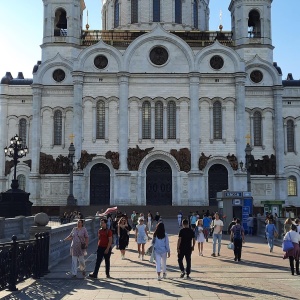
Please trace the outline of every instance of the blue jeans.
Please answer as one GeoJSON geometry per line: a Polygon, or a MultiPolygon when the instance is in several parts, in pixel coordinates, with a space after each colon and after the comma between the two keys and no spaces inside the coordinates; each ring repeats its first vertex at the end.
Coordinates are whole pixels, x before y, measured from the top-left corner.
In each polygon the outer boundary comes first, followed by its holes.
{"type": "Polygon", "coordinates": [[[253,235],[253,227],[250,227],[249,225],[248,229],[248,233],[249,235],[253,235]]]}
{"type": "Polygon", "coordinates": [[[219,233],[219,234],[214,233],[213,236],[213,253],[216,253],[216,244],[218,240],[218,253],[220,253],[221,246],[222,234],[219,233]]]}
{"type": "Polygon", "coordinates": [[[270,237],[267,238],[267,239],[270,250],[273,251],[274,241],[274,236],[270,237]]]}

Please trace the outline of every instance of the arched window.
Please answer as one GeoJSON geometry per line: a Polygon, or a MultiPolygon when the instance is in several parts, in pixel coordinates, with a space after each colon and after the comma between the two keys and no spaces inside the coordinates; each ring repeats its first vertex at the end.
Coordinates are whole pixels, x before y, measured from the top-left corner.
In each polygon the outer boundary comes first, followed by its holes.
{"type": "Polygon", "coordinates": [[[163,105],[161,101],[157,101],[155,105],[155,139],[162,139],[163,137],[163,105]]]}
{"type": "Polygon", "coordinates": [[[287,151],[289,152],[293,152],[295,151],[294,146],[294,122],[292,120],[288,120],[287,123],[287,151]]]}
{"type": "Polygon", "coordinates": [[[198,2],[198,0],[194,0],[193,8],[194,22],[194,27],[197,28],[198,28],[198,5],[199,7],[198,2]]]}
{"type": "Polygon", "coordinates": [[[22,118],[21,120],[20,118],[19,125],[19,136],[22,140],[23,141],[23,145],[26,145],[27,129],[27,124],[26,119],[22,118]]]}
{"type": "Polygon", "coordinates": [[[261,26],[260,15],[258,11],[256,10],[251,10],[249,14],[248,23],[248,37],[253,38],[260,38],[261,36],[261,26]]]}
{"type": "Polygon", "coordinates": [[[105,137],[105,105],[104,101],[98,101],[97,104],[97,108],[96,106],[97,112],[97,121],[96,138],[99,139],[104,139],[105,137]]]}
{"type": "Polygon", "coordinates": [[[177,23],[181,24],[182,22],[182,0],[175,0],[175,23],[177,23]]]}
{"type": "Polygon", "coordinates": [[[214,139],[222,139],[222,106],[220,102],[219,101],[215,101],[213,105],[213,133],[214,139]]]}
{"type": "Polygon", "coordinates": [[[150,102],[146,101],[143,104],[142,108],[143,116],[142,133],[143,139],[150,139],[151,137],[151,107],[150,102]]]}
{"type": "Polygon", "coordinates": [[[168,102],[167,110],[168,120],[168,139],[175,139],[176,137],[176,105],[174,101],[169,101],[171,102],[168,102]]]}
{"type": "Polygon", "coordinates": [[[54,114],[54,145],[61,145],[62,143],[62,112],[60,110],[56,110],[54,114]]]}
{"type": "Polygon", "coordinates": [[[255,112],[253,118],[253,124],[254,142],[254,146],[262,146],[262,117],[260,112],[255,112]]]}
{"type": "Polygon", "coordinates": [[[55,11],[55,18],[54,22],[55,26],[54,31],[54,36],[67,36],[67,15],[65,10],[61,8],[55,11]]]}
{"type": "Polygon", "coordinates": [[[153,0],[153,22],[160,22],[160,0],[153,0]]]}
{"type": "Polygon", "coordinates": [[[119,0],[115,0],[114,9],[114,26],[116,29],[119,25],[119,19],[120,15],[119,14],[119,0]]]}
{"type": "Polygon", "coordinates": [[[131,23],[138,23],[138,0],[131,0],[131,23]]]}
{"type": "Polygon", "coordinates": [[[295,176],[290,176],[288,179],[288,196],[297,196],[297,180],[295,176]]]}
{"type": "Polygon", "coordinates": [[[26,178],[25,176],[21,174],[22,175],[18,175],[17,178],[19,186],[19,189],[23,190],[24,191],[25,191],[26,185],[26,178]]]}

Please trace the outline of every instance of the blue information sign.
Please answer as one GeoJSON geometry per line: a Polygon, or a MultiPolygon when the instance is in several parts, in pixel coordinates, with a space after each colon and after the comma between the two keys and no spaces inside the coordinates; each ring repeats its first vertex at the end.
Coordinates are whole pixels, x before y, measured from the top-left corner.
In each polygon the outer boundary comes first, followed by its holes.
{"type": "Polygon", "coordinates": [[[244,198],[244,204],[242,210],[242,221],[243,227],[246,232],[248,232],[247,220],[249,216],[249,214],[253,214],[253,199],[251,198],[244,198]]]}

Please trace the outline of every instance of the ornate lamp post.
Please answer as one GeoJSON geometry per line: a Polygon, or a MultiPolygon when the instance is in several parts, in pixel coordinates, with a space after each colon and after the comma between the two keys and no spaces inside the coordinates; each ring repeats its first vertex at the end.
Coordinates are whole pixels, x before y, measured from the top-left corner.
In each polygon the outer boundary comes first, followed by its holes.
{"type": "Polygon", "coordinates": [[[18,159],[27,155],[28,149],[23,143],[22,139],[17,135],[11,138],[9,146],[4,148],[5,156],[13,158],[14,166],[14,174],[13,179],[11,185],[11,189],[5,192],[2,192],[0,198],[0,217],[11,218],[22,215],[25,216],[30,216],[31,212],[32,202],[29,201],[29,196],[30,194],[18,188],[19,184],[16,175],[16,168],[18,163],[19,163],[18,159]]]}
{"type": "MultiPolygon", "coordinates": [[[[247,191],[250,192],[251,192],[251,178],[250,174],[251,162],[251,156],[252,148],[248,142],[245,149],[246,156],[245,157],[246,161],[245,162],[245,169],[247,172],[247,191]]],[[[245,170],[243,168],[243,163],[241,160],[240,165],[241,170],[245,170]]]]}
{"type": "Polygon", "coordinates": [[[11,138],[9,146],[4,148],[5,156],[7,156],[13,158],[14,164],[14,175],[11,186],[12,189],[18,189],[19,186],[18,181],[16,177],[16,168],[18,163],[19,163],[18,159],[23,157],[27,155],[28,149],[26,145],[24,147],[22,139],[17,135],[15,135],[15,136],[11,138]]]}
{"type": "Polygon", "coordinates": [[[73,142],[71,142],[71,143],[68,150],[69,150],[69,154],[68,156],[69,160],[70,174],[69,184],[70,183],[69,195],[67,199],[67,204],[68,206],[72,206],[76,205],[76,199],[74,198],[73,191],[73,172],[74,164],[75,148],[73,142]]]}

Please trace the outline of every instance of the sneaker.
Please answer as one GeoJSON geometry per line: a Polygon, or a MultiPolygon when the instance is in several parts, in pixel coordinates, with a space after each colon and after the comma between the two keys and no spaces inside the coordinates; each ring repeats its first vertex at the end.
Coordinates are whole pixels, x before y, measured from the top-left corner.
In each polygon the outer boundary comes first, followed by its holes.
{"type": "Polygon", "coordinates": [[[212,257],[216,257],[216,254],[214,253],[211,254],[212,257]]]}
{"type": "Polygon", "coordinates": [[[160,281],[161,281],[161,276],[157,276],[157,280],[160,281]]]}
{"type": "Polygon", "coordinates": [[[185,274],[183,271],[180,275],[180,278],[184,278],[185,274]]]}
{"type": "Polygon", "coordinates": [[[141,259],[142,259],[143,262],[144,260],[144,256],[143,254],[141,259]]]}
{"type": "Polygon", "coordinates": [[[109,275],[106,275],[107,280],[108,279],[112,277],[108,274],[109,275]]]}
{"type": "Polygon", "coordinates": [[[140,256],[142,255],[138,254],[138,258],[142,257],[140,256]]]}
{"type": "Polygon", "coordinates": [[[201,256],[203,256],[203,253],[201,253],[201,256]]]}
{"type": "Polygon", "coordinates": [[[72,278],[76,278],[77,276],[76,275],[72,275],[72,278]]]}
{"type": "Polygon", "coordinates": [[[166,279],[167,275],[166,273],[163,273],[163,278],[166,279]]]}
{"type": "Polygon", "coordinates": [[[91,272],[88,276],[91,278],[95,278],[96,280],[97,276],[92,273],[91,272]]]}
{"type": "Polygon", "coordinates": [[[220,256],[220,253],[218,253],[218,256],[220,256]]]}
{"type": "Polygon", "coordinates": [[[235,256],[234,261],[237,261],[237,257],[236,258],[235,256]]]}
{"type": "Polygon", "coordinates": [[[191,280],[191,278],[188,274],[186,277],[186,280],[191,280]]]}

